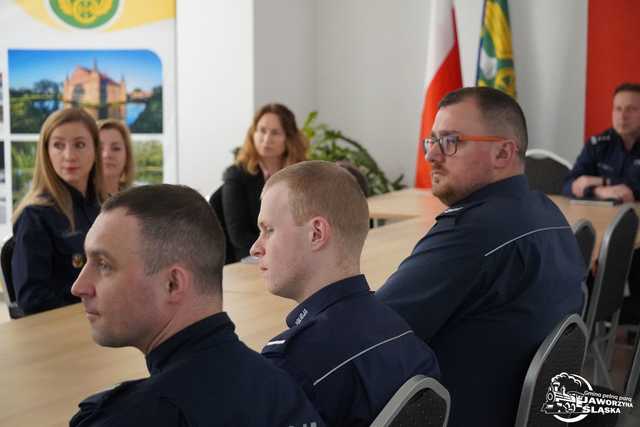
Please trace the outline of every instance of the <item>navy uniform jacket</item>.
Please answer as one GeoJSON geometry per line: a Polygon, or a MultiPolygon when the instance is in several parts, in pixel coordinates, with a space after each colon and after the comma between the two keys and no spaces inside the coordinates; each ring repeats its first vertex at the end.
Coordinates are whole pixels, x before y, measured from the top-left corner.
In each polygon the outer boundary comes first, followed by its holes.
{"type": "Polygon", "coordinates": [[[233,246],[235,256],[238,260],[249,255],[250,248],[257,239],[259,234],[257,222],[261,204],[260,197],[265,181],[260,167],[256,175],[252,175],[236,164],[226,169],[223,175],[224,184],[222,188],[222,201],[224,216],[224,225],[233,246]]]}
{"type": "Polygon", "coordinates": [[[348,426],[368,426],[402,384],[412,376],[420,374],[439,378],[439,368],[434,354],[425,343],[416,336],[399,316],[387,307],[375,300],[363,275],[358,275],[324,287],[306,300],[290,313],[286,319],[289,329],[271,340],[262,351],[263,355],[287,371],[302,385],[305,392],[330,427],[348,426]]]}
{"type": "Polygon", "coordinates": [[[436,224],[417,244],[412,253],[376,294],[377,298],[386,303],[403,316],[418,335],[429,343],[438,356],[442,372],[443,383],[450,393],[452,401],[450,427],[484,426],[491,427],[512,427],[526,370],[538,346],[558,322],[567,314],[579,312],[582,303],[581,284],[585,274],[584,264],[570,226],[558,208],[543,193],[530,191],[524,174],[488,185],[448,208],[436,218],[436,224]]]}
{"type": "Polygon", "coordinates": [[[245,346],[238,338],[234,331],[234,325],[226,314],[222,312],[204,319],[182,330],[150,352],[146,358],[148,368],[151,374],[149,378],[124,383],[111,390],[94,395],[80,403],[80,411],[70,420],[70,427],[104,426],[115,427],[170,427],[186,426],[195,427],[224,426],[269,427],[320,427],[324,425],[319,416],[298,386],[286,373],[273,367],[258,354],[245,346]]]}
{"type": "Polygon", "coordinates": [[[78,302],[78,298],[72,295],[70,291],[71,287],[85,263],[84,242],[87,233],[99,213],[100,208],[90,183],[86,198],[72,186],[66,186],[71,195],[75,222],[75,231],[70,231],[70,225],[66,216],[56,206],[30,205],[23,210],[13,227],[13,232],[15,239],[15,247],[12,258],[12,276],[18,304],[25,314],[31,314],[78,302]]]}
{"type": "Polygon", "coordinates": [[[622,138],[611,128],[598,135],[593,136],[586,142],[571,171],[565,180],[563,187],[563,193],[569,197],[573,196],[571,187],[575,179],[583,175],[597,176],[606,178],[608,185],[626,184],[632,191],[636,200],[640,200],[640,143],[636,142],[630,151],[626,150],[622,138]]]}

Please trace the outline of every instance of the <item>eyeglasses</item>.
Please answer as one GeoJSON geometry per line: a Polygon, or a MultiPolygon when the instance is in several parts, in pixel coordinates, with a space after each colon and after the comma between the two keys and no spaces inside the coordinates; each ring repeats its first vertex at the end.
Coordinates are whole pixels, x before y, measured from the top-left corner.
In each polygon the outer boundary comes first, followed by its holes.
{"type": "Polygon", "coordinates": [[[486,136],[457,134],[448,134],[437,137],[426,137],[423,142],[425,156],[429,154],[435,144],[439,146],[442,154],[446,156],[453,156],[457,151],[458,144],[461,142],[471,141],[480,142],[492,142],[507,141],[511,139],[498,136],[486,136]]]}

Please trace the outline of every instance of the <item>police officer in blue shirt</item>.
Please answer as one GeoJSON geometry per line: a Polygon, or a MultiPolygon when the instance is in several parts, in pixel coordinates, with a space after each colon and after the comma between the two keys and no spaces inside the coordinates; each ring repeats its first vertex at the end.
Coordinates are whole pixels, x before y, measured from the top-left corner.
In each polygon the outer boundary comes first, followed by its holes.
{"type": "Polygon", "coordinates": [[[398,315],[375,299],[364,276],[360,272],[360,256],[368,230],[368,205],[361,188],[348,171],[333,163],[317,161],[308,161],[289,166],[273,175],[265,184],[258,222],[260,233],[250,252],[258,258],[268,290],[276,295],[295,300],[299,304],[286,318],[288,329],[265,345],[262,354],[276,365],[285,369],[298,381],[327,424],[331,426],[368,426],[402,384],[416,374],[439,377],[439,369],[434,354],[398,315]]]}
{"type": "MultiPolygon", "coordinates": [[[[570,197],[578,197],[602,199],[615,199],[625,202],[640,201],[640,118],[640,84],[624,83],[615,88],[613,100],[612,121],[613,127],[598,135],[593,136],[586,142],[571,171],[564,182],[563,193],[570,197]]],[[[621,322],[636,324],[640,321],[640,253],[637,249],[634,253],[628,279],[631,295],[625,298],[621,315],[621,322]]]]}
{"type": "Polygon", "coordinates": [[[43,125],[36,149],[35,170],[30,189],[21,201],[14,214],[14,230],[15,245],[12,258],[12,281],[16,292],[18,305],[24,314],[30,314],[79,302],[69,291],[85,262],[83,246],[85,235],[97,216],[102,195],[101,175],[96,173],[100,169],[101,159],[98,153],[98,129],[94,119],[84,109],[68,108],[51,114],[43,125]]]}
{"type": "Polygon", "coordinates": [[[591,137],[585,144],[564,184],[563,193],[570,197],[606,199],[619,199],[624,202],[632,202],[640,199],[640,144],[636,144],[640,138],[640,84],[623,83],[614,90],[612,118],[613,127],[606,130],[602,133],[591,137]]]}
{"type": "Polygon", "coordinates": [[[117,194],[107,201],[86,238],[87,263],[72,288],[73,294],[81,298],[96,342],[109,347],[133,346],[145,353],[150,378],[126,382],[112,389],[90,397],[80,403],[80,410],[71,420],[70,427],[105,426],[241,426],[322,427],[323,422],[300,388],[285,372],[274,367],[238,340],[231,320],[222,310],[222,269],[224,261],[224,234],[211,208],[205,199],[194,190],[175,185],[139,186],[117,194]]]}
{"type": "Polygon", "coordinates": [[[426,159],[432,164],[432,191],[448,208],[436,218],[436,224],[417,244],[412,252],[377,292],[376,296],[403,316],[418,335],[429,343],[438,356],[444,384],[452,396],[450,427],[486,426],[497,427],[513,427],[522,385],[530,361],[541,342],[565,315],[579,311],[582,301],[580,288],[584,273],[583,262],[570,226],[557,207],[544,194],[530,191],[523,171],[527,140],[526,122],[521,109],[513,98],[491,87],[462,88],[450,93],[441,100],[430,137],[425,140],[426,159]]]}

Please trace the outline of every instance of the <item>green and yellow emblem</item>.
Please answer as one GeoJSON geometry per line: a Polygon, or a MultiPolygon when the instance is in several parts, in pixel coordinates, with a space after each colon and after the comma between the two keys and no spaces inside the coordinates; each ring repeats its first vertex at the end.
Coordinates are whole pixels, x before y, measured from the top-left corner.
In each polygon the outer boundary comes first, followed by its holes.
{"type": "Polygon", "coordinates": [[[48,0],[52,10],[57,17],[67,24],[74,27],[84,29],[92,29],[103,26],[111,20],[115,15],[118,9],[119,4],[125,0],[48,0]]]}
{"type": "Polygon", "coordinates": [[[500,90],[514,97],[516,96],[515,75],[508,7],[507,0],[485,0],[477,68],[477,86],[489,86],[500,90]]]}

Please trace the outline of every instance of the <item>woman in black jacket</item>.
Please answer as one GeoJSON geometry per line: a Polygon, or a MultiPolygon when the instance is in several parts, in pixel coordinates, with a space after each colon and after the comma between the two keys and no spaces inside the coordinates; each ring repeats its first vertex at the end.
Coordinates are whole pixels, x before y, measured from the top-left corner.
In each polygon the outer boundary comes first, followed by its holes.
{"type": "Polygon", "coordinates": [[[294,114],[283,104],[272,103],[264,106],[257,111],[249,128],[243,145],[238,152],[234,165],[227,168],[223,175],[222,200],[224,215],[224,225],[232,246],[228,251],[233,251],[234,259],[238,260],[249,255],[249,249],[259,235],[257,220],[260,208],[260,195],[265,182],[269,177],[284,167],[306,159],[309,143],[297,126],[294,114]]]}

